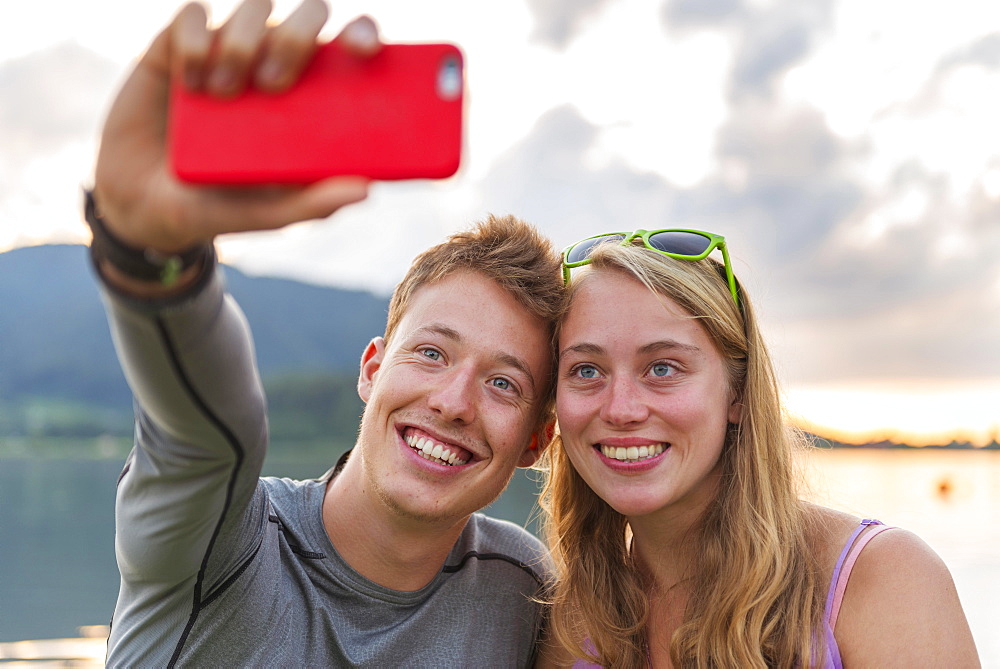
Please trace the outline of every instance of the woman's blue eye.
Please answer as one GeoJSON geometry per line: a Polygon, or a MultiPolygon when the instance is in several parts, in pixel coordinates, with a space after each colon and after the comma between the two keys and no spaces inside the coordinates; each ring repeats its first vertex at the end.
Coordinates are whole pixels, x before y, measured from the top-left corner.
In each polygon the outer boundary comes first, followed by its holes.
{"type": "Polygon", "coordinates": [[[659,363],[653,365],[651,369],[653,375],[660,377],[669,375],[672,369],[671,365],[664,363],[659,363]]]}
{"type": "Polygon", "coordinates": [[[432,349],[424,349],[422,352],[423,355],[433,360],[439,360],[441,356],[440,352],[436,350],[432,349]]]}
{"type": "Polygon", "coordinates": [[[491,380],[492,385],[497,388],[503,390],[507,390],[511,388],[511,384],[509,380],[502,378],[496,378],[491,380]]]}
{"type": "Polygon", "coordinates": [[[585,365],[580,367],[577,371],[578,375],[582,378],[595,378],[598,373],[596,368],[589,365],[585,365]]]}

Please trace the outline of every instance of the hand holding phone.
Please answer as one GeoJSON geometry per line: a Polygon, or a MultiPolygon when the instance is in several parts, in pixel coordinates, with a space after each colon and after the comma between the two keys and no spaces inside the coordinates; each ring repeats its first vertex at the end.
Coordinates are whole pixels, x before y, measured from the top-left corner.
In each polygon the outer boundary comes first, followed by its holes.
{"type": "Polygon", "coordinates": [[[168,129],[170,160],[177,177],[191,183],[225,185],[282,184],[306,184],[333,176],[352,175],[381,180],[448,177],[455,173],[460,165],[463,136],[464,84],[462,52],[452,44],[388,44],[368,60],[348,53],[336,41],[321,46],[297,83],[285,93],[271,94],[251,88],[230,100],[188,90],[179,84],[172,85],[168,129]]]}
{"type": "MultiPolygon", "coordinates": [[[[93,180],[93,192],[101,215],[111,233],[129,245],[170,254],[209,242],[221,234],[277,229],[293,223],[328,218],[333,212],[367,197],[369,179],[350,177],[327,179],[301,187],[277,188],[205,188],[177,180],[168,141],[174,106],[171,90],[182,78],[192,90],[206,90],[218,98],[227,98],[259,80],[273,91],[286,90],[288,82],[297,82],[320,46],[316,41],[328,18],[316,0],[305,0],[282,21],[271,22],[258,0],[241,0],[227,21],[216,28],[209,25],[207,8],[196,0],[185,4],[164,29],[158,31],[116,94],[103,125],[93,180]]],[[[377,26],[370,17],[360,16],[348,24],[335,39],[339,46],[360,60],[375,55],[384,45],[379,38],[377,26]]]]}

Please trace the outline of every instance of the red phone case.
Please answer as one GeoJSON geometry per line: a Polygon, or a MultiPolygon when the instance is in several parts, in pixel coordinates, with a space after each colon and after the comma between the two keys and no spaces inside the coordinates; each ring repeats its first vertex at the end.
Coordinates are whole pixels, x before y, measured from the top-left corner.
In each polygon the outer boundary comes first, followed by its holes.
{"type": "Polygon", "coordinates": [[[295,87],[276,96],[251,89],[227,101],[173,86],[168,134],[172,167],[180,179],[193,183],[239,185],[272,183],[303,184],[338,175],[357,175],[382,180],[449,177],[457,171],[461,157],[464,82],[461,51],[452,44],[386,44],[374,58],[363,59],[347,54],[334,42],[321,47],[295,87]]]}

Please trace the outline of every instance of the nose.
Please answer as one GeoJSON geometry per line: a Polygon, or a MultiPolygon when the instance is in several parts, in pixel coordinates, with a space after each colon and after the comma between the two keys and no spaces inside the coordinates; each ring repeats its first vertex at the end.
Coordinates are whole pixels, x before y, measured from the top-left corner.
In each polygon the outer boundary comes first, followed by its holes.
{"type": "Polygon", "coordinates": [[[649,410],[647,404],[643,401],[639,390],[630,379],[623,377],[613,378],[609,385],[600,412],[601,419],[610,425],[621,426],[644,422],[649,417],[649,410]]]}
{"type": "Polygon", "coordinates": [[[428,405],[431,410],[440,415],[442,419],[464,425],[472,422],[475,416],[475,388],[476,380],[474,372],[471,368],[454,367],[440,376],[438,382],[429,389],[428,396],[428,405]]]}

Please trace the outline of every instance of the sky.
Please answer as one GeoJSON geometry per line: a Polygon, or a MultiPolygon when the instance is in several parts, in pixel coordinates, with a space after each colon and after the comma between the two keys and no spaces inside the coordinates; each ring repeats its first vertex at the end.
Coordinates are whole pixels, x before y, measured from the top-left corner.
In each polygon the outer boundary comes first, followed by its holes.
{"type": "MultiPolygon", "coordinates": [[[[333,4],[328,34],[360,12],[375,16],[387,41],[451,41],[465,51],[468,97],[465,154],[460,175],[444,181],[378,184],[366,203],[318,223],[220,240],[222,258],[247,272],[388,293],[417,252],[490,213],[513,213],[539,226],[559,247],[602,231],[687,226],[726,235],[736,274],[753,297],[776,359],[790,414],[807,427],[845,438],[940,443],[955,437],[985,444],[1000,433],[1000,144],[1000,3],[839,0],[514,0],[480,4],[465,0],[346,0],[333,4]]],[[[51,242],[85,242],[89,236],[79,217],[80,188],[88,181],[103,114],[131,62],[180,6],[169,0],[52,0],[46,3],[8,2],[0,26],[0,250],[51,242]]],[[[212,3],[212,15],[221,21],[235,4],[229,0],[212,3]]],[[[292,10],[293,3],[275,0],[277,16],[292,10]]]]}

